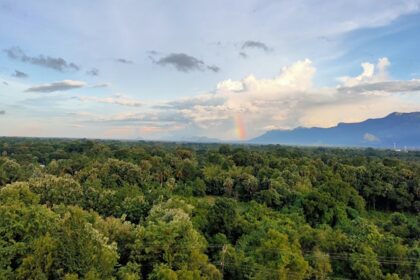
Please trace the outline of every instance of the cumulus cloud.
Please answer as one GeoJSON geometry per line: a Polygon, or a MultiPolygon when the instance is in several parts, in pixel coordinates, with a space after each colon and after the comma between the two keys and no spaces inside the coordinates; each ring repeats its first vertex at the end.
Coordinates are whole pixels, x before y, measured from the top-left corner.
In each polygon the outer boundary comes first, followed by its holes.
{"type": "Polygon", "coordinates": [[[27,78],[28,76],[29,75],[25,73],[17,70],[16,70],[15,71],[12,75],[13,77],[20,78],[27,78]]]}
{"type": "Polygon", "coordinates": [[[85,73],[88,75],[93,76],[98,76],[99,74],[99,69],[95,68],[93,68],[89,70],[85,73]]]}
{"type": "Polygon", "coordinates": [[[135,63],[131,60],[126,59],[122,58],[118,58],[117,57],[116,62],[124,64],[133,64],[135,63]]]}
{"type": "Polygon", "coordinates": [[[236,92],[244,90],[244,84],[240,81],[234,81],[230,79],[223,81],[218,83],[216,87],[218,91],[219,90],[225,90],[229,91],[236,92]]]}
{"type": "Polygon", "coordinates": [[[259,41],[255,41],[249,40],[243,43],[241,49],[250,49],[250,48],[263,50],[265,52],[269,52],[272,50],[264,43],[259,41]]]}
{"type": "Polygon", "coordinates": [[[85,87],[86,83],[82,81],[66,80],[62,80],[64,81],[54,82],[52,83],[39,85],[28,88],[25,92],[42,92],[47,93],[59,91],[64,91],[79,88],[85,87]]]}
{"type": "Polygon", "coordinates": [[[344,87],[350,87],[359,85],[364,84],[382,82],[388,80],[389,76],[388,73],[388,69],[390,65],[389,59],[385,57],[379,59],[376,65],[371,63],[366,62],[361,64],[363,71],[359,76],[353,77],[346,76],[339,78],[339,79],[344,87]]]}
{"type": "Polygon", "coordinates": [[[102,98],[98,97],[90,97],[92,96],[87,97],[83,96],[84,97],[77,97],[78,100],[85,102],[89,101],[92,102],[103,103],[108,104],[112,104],[131,107],[138,107],[143,106],[143,103],[138,100],[128,98],[122,95],[115,95],[111,97],[106,97],[102,98]]]}
{"type": "Polygon", "coordinates": [[[26,55],[22,49],[18,47],[12,47],[4,50],[4,51],[10,59],[17,60],[22,62],[40,66],[52,69],[61,72],[72,71],[76,71],[81,70],[79,66],[72,62],[68,62],[64,59],[60,57],[53,57],[42,55],[34,56],[30,56],[26,55]]]}
{"type": "Polygon", "coordinates": [[[366,62],[361,64],[362,72],[359,76],[351,77],[347,76],[338,78],[342,85],[337,86],[340,92],[352,93],[365,92],[382,92],[391,93],[419,91],[420,89],[420,79],[404,80],[391,80],[389,76],[388,69],[391,64],[387,57],[380,58],[376,64],[366,62]]]}
{"type": "MultiPolygon", "coordinates": [[[[313,85],[313,80],[316,70],[309,59],[301,60],[289,66],[283,67],[276,77],[265,79],[260,79],[250,75],[240,80],[233,80],[229,79],[218,83],[213,91],[190,98],[186,98],[161,104],[166,111],[179,114],[186,119],[190,129],[194,128],[199,133],[204,133],[208,136],[231,139],[236,138],[235,125],[237,119],[241,119],[248,132],[249,137],[253,137],[271,129],[288,129],[300,126],[313,127],[328,127],[333,126],[340,122],[356,122],[375,117],[382,117],[394,111],[406,112],[420,110],[420,101],[415,102],[404,99],[402,95],[406,95],[420,90],[418,81],[396,81],[390,79],[387,70],[390,62],[385,58],[379,60],[377,64],[366,63],[362,73],[354,77],[347,77],[341,80],[339,85],[335,87],[320,88],[313,85]],[[380,95],[374,90],[381,90],[380,95]]],[[[375,140],[371,135],[365,135],[365,140],[375,140]]]]}
{"type": "MultiPolygon", "coordinates": [[[[213,90],[196,96],[176,99],[171,101],[153,102],[149,106],[145,104],[140,111],[122,113],[110,116],[86,116],[88,122],[115,127],[130,127],[149,128],[157,137],[172,136],[181,138],[186,135],[205,135],[222,139],[237,139],[244,136],[236,135],[237,127],[247,131],[247,136],[251,138],[273,129],[289,129],[301,126],[308,127],[329,127],[341,122],[358,122],[370,118],[383,117],[394,111],[407,112],[420,110],[420,100],[413,97],[420,91],[418,80],[404,81],[392,80],[387,71],[388,59],[383,59],[373,65],[373,69],[365,67],[360,75],[341,80],[336,87],[318,87],[312,83],[317,70],[309,59],[303,59],[282,68],[279,74],[270,78],[258,78],[253,75],[249,75],[240,80],[227,79],[216,84],[213,90]]],[[[114,96],[110,98],[84,97],[86,101],[117,104],[117,98],[120,105],[136,108],[131,102],[121,102],[123,96],[114,96]]],[[[376,136],[368,133],[360,136],[366,141],[381,141],[376,136]]]]}
{"type": "Polygon", "coordinates": [[[272,79],[257,79],[253,74],[239,81],[228,80],[218,83],[214,92],[205,94],[192,98],[166,104],[177,110],[198,127],[205,129],[219,129],[225,132],[231,124],[232,120],[239,114],[251,121],[256,124],[254,128],[259,129],[262,122],[268,122],[274,118],[279,119],[280,111],[282,106],[287,107],[295,101],[301,99],[305,99],[306,91],[312,87],[312,78],[315,72],[310,60],[302,60],[288,67],[284,67],[279,75],[272,79]],[[268,118],[267,114],[273,115],[268,118]]]}
{"type": "Polygon", "coordinates": [[[181,72],[201,71],[208,70],[214,72],[219,72],[220,70],[219,66],[205,64],[203,61],[196,58],[192,56],[182,53],[174,53],[167,55],[160,58],[156,59],[152,56],[150,57],[155,64],[162,66],[173,66],[177,70],[181,72]]]}

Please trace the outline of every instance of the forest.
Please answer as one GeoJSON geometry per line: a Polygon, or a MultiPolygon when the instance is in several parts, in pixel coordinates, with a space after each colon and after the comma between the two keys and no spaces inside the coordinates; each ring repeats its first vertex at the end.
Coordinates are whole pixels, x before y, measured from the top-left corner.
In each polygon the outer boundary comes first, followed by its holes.
{"type": "Polygon", "coordinates": [[[277,145],[258,146],[254,145],[202,144],[70,139],[0,138],[0,279],[113,279],[117,280],[162,279],[215,279],[420,279],[420,151],[398,152],[390,150],[286,147],[277,145]]]}

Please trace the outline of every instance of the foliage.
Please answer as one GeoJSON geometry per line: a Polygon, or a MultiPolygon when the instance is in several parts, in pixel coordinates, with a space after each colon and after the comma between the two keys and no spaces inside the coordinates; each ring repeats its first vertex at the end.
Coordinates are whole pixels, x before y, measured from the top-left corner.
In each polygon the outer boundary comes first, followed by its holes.
{"type": "Polygon", "coordinates": [[[0,279],[106,279],[129,280],[152,279],[327,279],[334,278],[359,279],[420,279],[420,152],[399,153],[385,150],[306,148],[267,146],[155,143],[84,140],[0,138],[0,206],[0,279]]]}

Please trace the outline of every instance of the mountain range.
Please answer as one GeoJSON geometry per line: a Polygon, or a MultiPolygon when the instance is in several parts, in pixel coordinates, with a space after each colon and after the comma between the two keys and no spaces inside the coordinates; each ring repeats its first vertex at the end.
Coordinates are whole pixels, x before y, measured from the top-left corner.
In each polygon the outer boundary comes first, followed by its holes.
{"type": "Polygon", "coordinates": [[[247,142],[255,144],[280,144],[293,145],[316,146],[362,147],[388,148],[401,149],[416,149],[420,148],[420,112],[404,113],[395,112],[383,118],[374,119],[370,119],[357,123],[340,123],[336,126],[328,128],[322,128],[316,127],[308,128],[300,127],[290,130],[272,130],[267,132],[260,136],[250,140],[247,142]]]}

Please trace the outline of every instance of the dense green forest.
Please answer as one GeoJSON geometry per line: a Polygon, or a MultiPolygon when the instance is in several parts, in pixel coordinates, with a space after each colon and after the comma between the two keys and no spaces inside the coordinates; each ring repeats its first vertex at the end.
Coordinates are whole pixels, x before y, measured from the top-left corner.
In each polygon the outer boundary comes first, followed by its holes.
{"type": "Polygon", "coordinates": [[[281,279],[420,279],[420,152],[401,152],[367,149],[300,148],[293,147],[130,142],[86,140],[0,138],[0,279],[281,279]]]}

